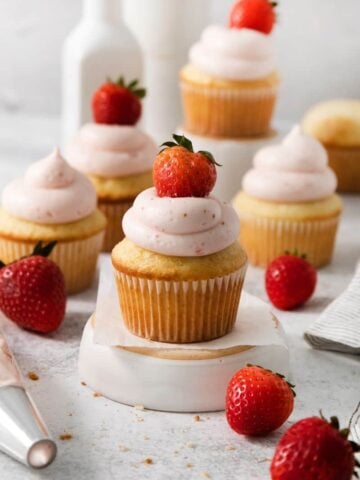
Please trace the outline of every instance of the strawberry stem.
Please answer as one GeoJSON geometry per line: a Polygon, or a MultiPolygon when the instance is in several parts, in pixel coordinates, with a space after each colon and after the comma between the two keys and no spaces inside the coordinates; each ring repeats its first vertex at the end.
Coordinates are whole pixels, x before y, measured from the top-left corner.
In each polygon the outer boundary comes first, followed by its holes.
{"type": "Polygon", "coordinates": [[[108,83],[112,83],[117,85],[120,87],[126,88],[128,90],[136,96],[141,99],[145,97],[146,95],[146,89],[144,88],[139,87],[139,80],[135,79],[126,84],[125,78],[121,75],[115,82],[109,77],[105,78],[108,83]]]}
{"type": "Polygon", "coordinates": [[[41,241],[39,241],[35,246],[33,251],[31,255],[29,256],[37,256],[48,257],[51,253],[57,243],[57,241],[52,241],[46,244],[41,241]]]}
{"type": "MultiPolygon", "coordinates": [[[[179,146],[183,147],[192,153],[194,153],[193,145],[190,139],[187,138],[183,135],[172,134],[174,135],[172,136],[175,142],[171,141],[165,142],[159,146],[161,147],[159,148],[166,147],[161,150],[162,151],[166,148],[170,148],[172,147],[179,146]]],[[[222,166],[222,165],[216,162],[214,157],[210,152],[206,151],[199,151],[196,153],[198,153],[204,156],[213,164],[217,166],[222,166]]]]}

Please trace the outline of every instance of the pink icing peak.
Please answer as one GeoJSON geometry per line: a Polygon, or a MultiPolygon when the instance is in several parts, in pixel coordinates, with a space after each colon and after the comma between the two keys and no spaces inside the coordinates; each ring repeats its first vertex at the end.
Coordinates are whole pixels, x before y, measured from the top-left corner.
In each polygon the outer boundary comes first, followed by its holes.
{"type": "Polygon", "coordinates": [[[176,198],[160,197],[156,194],[155,188],[150,188],[138,195],[132,208],[127,211],[123,219],[123,230],[129,239],[142,248],[165,255],[190,257],[208,255],[223,250],[236,241],[239,233],[239,220],[234,210],[229,204],[219,201],[215,196],[203,197],[180,197],[176,198]]]}
{"type": "Polygon", "coordinates": [[[254,168],[247,172],[243,179],[243,188],[246,193],[260,199],[272,201],[297,202],[317,200],[329,196],[335,192],[337,183],[335,173],[328,167],[327,152],[318,141],[302,132],[299,126],[295,126],[280,144],[266,147],[258,151],[254,158],[254,168]]]}
{"type": "Polygon", "coordinates": [[[204,31],[199,42],[192,46],[189,53],[189,57],[191,64],[207,74],[222,78],[226,78],[236,80],[251,80],[263,78],[272,73],[275,69],[275,65],[273,49],[270,37],[260,32],[250,29],[233,29],[218,25],[210,25],[204,31]]]}
{"type": "Polygon", "coordinates": [[[145,133],[135,126],[106,125],[104,124],[88,123],[82,127],[68,147],[67,154],[69,162],[74,168],[87,174],[98,175],[107,178],[118,177],[142,173],[151,170],[153,162],[158,151],[158,148],[154,141],[145,133]]]}
{"type": "Polygon", "coordinates": [[[34,187],[50,189],[53,188],[62,188],[71,185],[75,178],[75,170],[67,164],[61,155],[58,147],[56,147],[52,153],[44,159],[34,163],[28,169],[25,175],[25,183],[34,187]]]}
{"type": "Polygon", "coordinates": [[[51,155],[35,163],[29,167],[24,177],[16,179],[5,187],[2,194],[2,203],[5,210],[18,218],[42,224],[59,224],[73,222],[85,218],[95,211],[97,202],[95,189],[91,183],[86,177],[69,166],[60,154],[59,149],[55,149],[51,155]]]}

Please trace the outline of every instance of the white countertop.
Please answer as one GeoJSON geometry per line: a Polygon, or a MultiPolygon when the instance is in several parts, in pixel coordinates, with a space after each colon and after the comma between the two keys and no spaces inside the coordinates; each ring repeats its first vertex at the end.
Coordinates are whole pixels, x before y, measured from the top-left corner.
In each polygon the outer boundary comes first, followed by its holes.
{"type": "MultiPolygon", "coordinates": [[[[9,323],[5,329],[11,346],[24,374],[32,370],[40,376],[38,381],[27,380],[27,384],[59,447],[58,456],[53,465],[41,472],[32,472],[5,455],[0,454],[1,480],[43,479],[62,480],[73,478],[77,480],[138,480],[153,479],[199,480],[209,478],[219,480],[243,479],[254,480],[268,478],[268,471],[275,444],[290,422],[271,436],[261,439],[249,439],[236,435],[228,426],[223,412],[201,415],[201,422],[195,422],[192,414],[179,414],[144,411],[114,403],[102,397],[94,397],[92,391],[80,384],[77,372],[78,347],[83,327],[94,307],[96,287],[69,300],[66,320],[58,332],[48,337],[43,337],[23,331],[9,323]],[[69,433],[74,437],[66,442],[57,438],[64,433],[69,433]],[[146,458],[152,458],[152,464],[143,463],[146,458]]],[[[296,385],[297,398],[290,423],[309,415],[316,415],[321,408],[326,416],[338,414],[343,423],[347,422],[360,397],[360,357],[314,350],[303,340],[303,333],[327,304],[345,288],[360,257],[360,197],[349,196],[345,199],[345,210],[339,233],[334,260],[331,266],[320,270],[316,294],[305,307],[295,312],[276,312],[287,333],[290,347],[292,380],[296,385]]],[[[263,270],[249,267],[245,287],[251,293],[266,299],[263,283],[263,270]]],[[[0,188],[20,167],[8,160],[15,158],[13,152],[0,152],[0,188]]],[[[35,158],[32,153],[28,158],[35,158]]]]}

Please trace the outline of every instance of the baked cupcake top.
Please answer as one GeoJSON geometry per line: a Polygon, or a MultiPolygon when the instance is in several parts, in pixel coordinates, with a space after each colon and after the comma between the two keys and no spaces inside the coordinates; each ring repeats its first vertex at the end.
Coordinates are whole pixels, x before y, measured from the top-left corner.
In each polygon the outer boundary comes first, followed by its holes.
{"type": "Polygon", "coordinates": [[[145,133],[135,126],[115,125],[88,123],[82,127],[68,147],[67,152],[69,163],[75,168],[86,174],[96,175],[106,178],[120,177],[142,173],[151,170],[152,164],[157,152],[157,147],[153,140],[145,133]]]}
{"type": "Polygon", "coordinates": [[[216,171],[213,157],[207,152],[194,152],[191,142],[184,137],[174,135],[175,142],[167,142],[164,149],[155,159],[153,174],[155,188],[147,189],[136,197],[133,207],[126,212],[123,219],[123,229],[127,238],[137,245],[148,250],[165,255],[191,257],[208,255],[223,250],[235,242],[239,233],[239,220],[235,211],[230,205],[219,200],[214,196],[209,195],[216,181],[216,171]]]}
{"type": "Polygon", "coordinates": [[[302,126],[305,132],[313,136],[325,145],[345,147],[360,147],[360,100],[343,99],[345,100],[338,99],[319,103],[312,107],[306,114],[302,122],[302,126]]]}
{"type": "Polygon", "coordinates": [[[258,151],[254,158],[252,169],[245,174],[242,184],[244,192],[258,199],[276,202],[304,202],[317,200],[330,196],[335,192],[337,183],[335,174],[328,166],[328,160],[326,150],[316,139],[302,132],[299,126],[295,126],[280,144],[268,146],[258,151]]]}
{"type": "Polygon", "coordinates": [[[190,63],[195,67],[207,74],[231,80],[254,80],[266,77],[272,73],[275,69],[274,53],[272,43],[270,36],[256,30],[245,28],[237,29],[219,25],[210,25],[203,31],[200,41],[191,47],[189,54],[190,63]]]}
{"type": "Polygon", "coordinates": [[[33,164],[27,169],[25,176],[14,180],[3,189],[2,196],[2,204],[4,209],[13,216],[21,219],[41,224],[60,224],[74,222],[87,217],[95,211],[97,202],[95,190],[90,181],[82,174],[73,169],[62,157],[57,147],[49,156],[33,164]]]}
{"type": "Polygon", "coordinates": [[[136,126],[141,116],[142,109],[141,100],[146,94],[145,89],[139,87],[137,79],[127,84],[121,76],[115,83],[109,79],[96,90],[92,98],[92,110],[95,123],[89,123],[83,126],[69,145],[67,151],[69,162],[73,167],[89,175],[94,175],[105,178],[114,178],[140,174],[151,170],[153,160],[157,152],[157,147],[153,140],[136,126]]]}

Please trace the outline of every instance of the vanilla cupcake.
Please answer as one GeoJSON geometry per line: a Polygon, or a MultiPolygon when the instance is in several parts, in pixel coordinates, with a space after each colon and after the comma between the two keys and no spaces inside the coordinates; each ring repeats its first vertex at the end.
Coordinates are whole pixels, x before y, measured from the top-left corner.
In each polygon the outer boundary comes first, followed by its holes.
{"type": "Polygon", "coordinates": [[[333,100],[320,103],[311,108],[304,117],[302,124],[304,131],[320,141],[326,149],[328,154],[330,167],[335,171],[338,181],[338,190],[342,192],[360,192],[360,100],[333,100]]]}
{"type": "Polygon", "coordinates": [[[106,222],[104,215],[96,207],[96,193],[91,183],[86,177],[69,166],[56,149],[50,156],[31,165],[24,176],[13,181],[4,188],[2,195],[2,205],[0,209],[0,257],[6,264],[31,253],[35,245],[39,242],[58,241],[50,257],[58,264],[63,272],[68,293],[79,292],[89,287],[93,280],[96,269],[98,255],[102,246],[106,222]]]}
{"type": "Polygon", "coordinates": [[[265,266],[276,257],[288,251],[306,255],[307,259],[316,267],[329,263],[332,257],[339,218],[342,210],[340,198],[334,193],[336,189],[336,176],[328,166],[326,151],[318,141],[303,133],[298,126],[294,128],[281,144],[269,146],[259,150],[254,159],[254,168],[248,172],[243,179],[243,189],[235,198],[233,204],[240,218],[241,229],[240,240],[249,257],[250,262],[256,265],[265,266]]]}
{"type": "Polygon", "coordinates": [[[263,135],[269,133],[271,120],[277,94],[279,79],[275,66],[273,49],[270,36],[261,32],[247,28],[231,28],[219,25],[211,25],[205,29],[199,42],[190,49],[189,62],[181,71],[180,76],[183,100],[184,120],[184,129],[195,134],[214,137],[235,138],[263,135]]]}
{"type": "Polygon", "coordinates": [[[146,94],[145,89],[139,88],[137,79],[127,84],[122,76],[115,82],[108,80],[95,91],[92,100],[93,117],[96,123],[85,124],[75,136],[67,150],[67,157],[70,164],[75,168],[88,176],[95,187],[98,199],[98,206],[107,218],[107,227],[104,242],[103,251],[110,252],[116,243],[124,237],[121,225],[123,215],[132,204],[134,199],[138,193],[152,185],[152,164],[157,152],[157,146],[151,138],[136,125],[141,116],[142,108],[141,100],[146,94]]]}
{"type": "MultiPolygon", "coordinates": [[[[150,188],[141,193],[136,199],[132,208],[123,217],[123,227],[126,238],[115,247],[112,253],[112,260],[115,271],[120,303],[125,325],[134,335],[161,342],[185,343],[206,341],[222,336],[231,331],[235,322],[246,266],[246,255],[238,243],[239,223],[236,213],[231,206],[213,196],[178,196],[174,191],[172,196],[159,196],[158,189],[150,188]]],[[[176,182],[170,159],[165,168],[165,174],[178,190],[181,180],[176,182]]],[[[189,182],[185,179],[185,186],[195,178],[196,186],[200,183],[200,173],[188,168],[189,182]]],[[[178,166],[186,149],[181,146],[173,157],[178,166]]]]}

